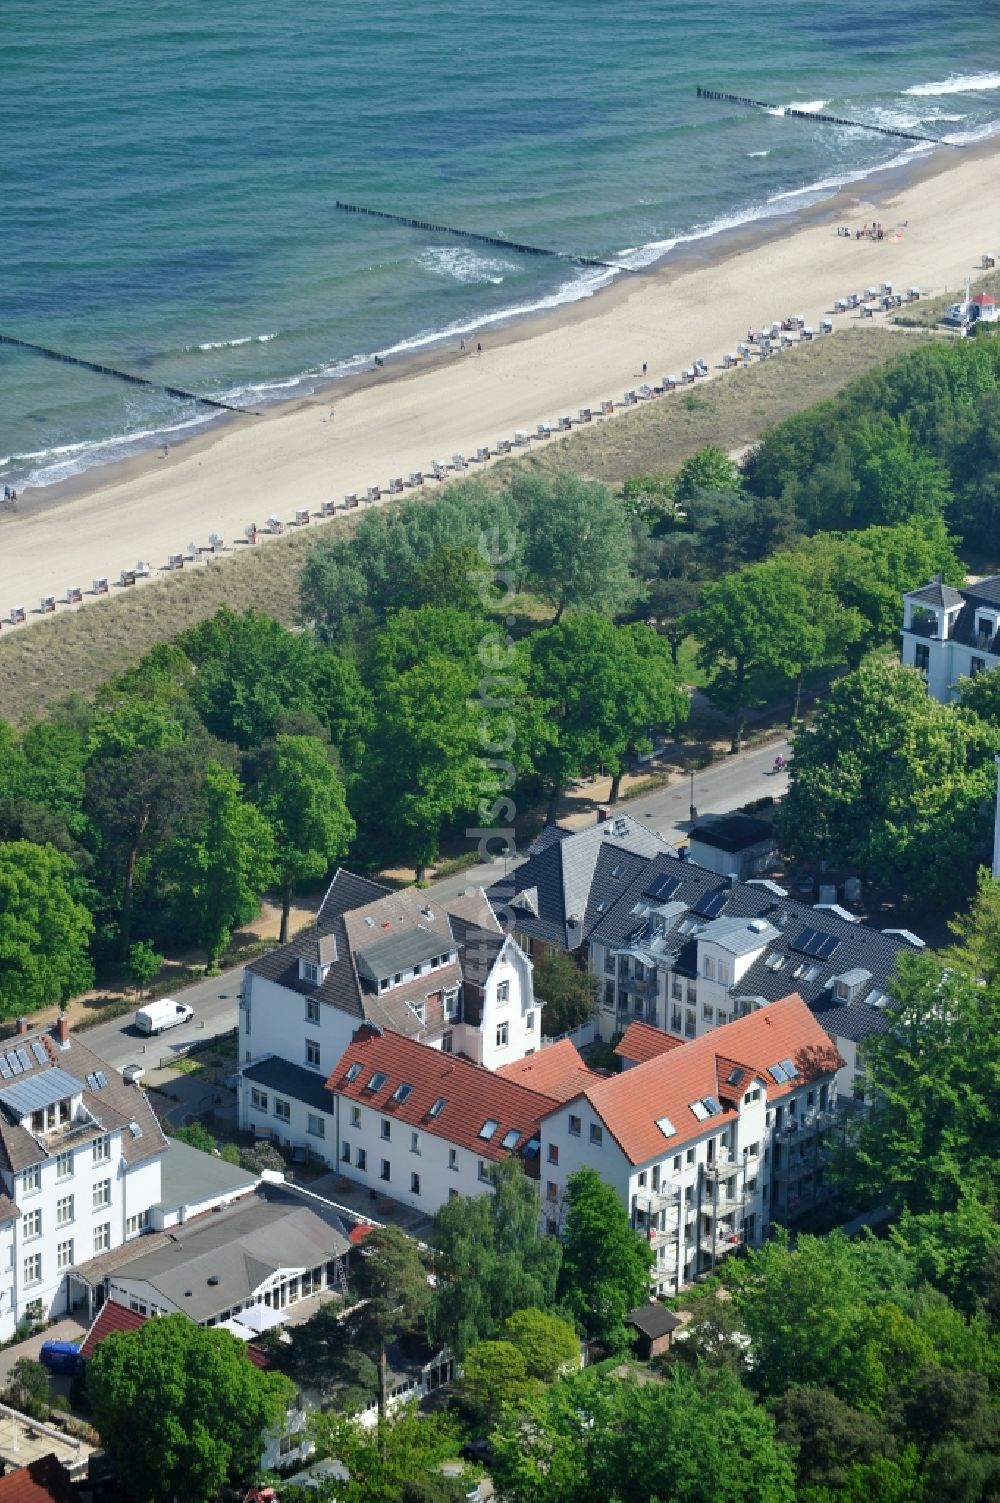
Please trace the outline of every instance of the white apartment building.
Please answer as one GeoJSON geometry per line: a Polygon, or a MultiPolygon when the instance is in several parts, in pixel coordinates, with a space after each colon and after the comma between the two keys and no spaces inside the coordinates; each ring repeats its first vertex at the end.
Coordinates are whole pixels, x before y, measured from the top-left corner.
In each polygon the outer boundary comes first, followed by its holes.
{"type": "Polygon", "coordinates": [[[925,587],[903,595],[902,665],[915,668],[925,676],[929,695],[940,702],[946,703],[956,698],[959,680],[1000,666],[1000,576],[983,579],[959,589],[943,584],[939,576],[925,587]]]}
{"type": "Polygon", "coordinates": [[[72,1304],[74,1267],[140,1236],[150,1225],[151,1208],[160,1200],[161,1160],[168,1145],[139,1085],[128,1081],[85,1047],[61,1019],[53,1030],[21,1028],[0,1055],[0,1340],[11,1337],[22,1320],[42,1321],[66,1314],[72,1304]]]}
{"type": "Polygon", "coordinates": [[[503,933],[482,890],[440,902],[431,893],[409,889],[395,894],[344,871],[337,873],[318,916],[316,928],[247,966],[239,1013],[240,1124],[245,1129],[292,1146],[303,1146],[331,1162],[331,1108],[325,1082],[361,1024],[365,1023],[492,1069],[530,1054],[541,1044],[541,1004],[534,998],[531,962],[513,937],[503,933]]]}
{"type": "Polygon", "coordinates": [[[841,1056],[801,998],[793,996],[685,1044],[641,1023],[632,1023],[617,1050],[626,1063],[621,1073],[596,1081],[542,1117],[540,1178],[543,1207],[551,1233],[560,1227],[567,1177],[582,1166],[595,1169],[628,1209],[634,1229],[647,1235],[656,1259],[651,1278],[652,1293],[670,1294],[716,1267],[721,1258],[743,1245],[760,1246],[772,1222],[785,1222],[822,1197],[828,1152],[822,1134],[831,1124],[841,1056]]]}

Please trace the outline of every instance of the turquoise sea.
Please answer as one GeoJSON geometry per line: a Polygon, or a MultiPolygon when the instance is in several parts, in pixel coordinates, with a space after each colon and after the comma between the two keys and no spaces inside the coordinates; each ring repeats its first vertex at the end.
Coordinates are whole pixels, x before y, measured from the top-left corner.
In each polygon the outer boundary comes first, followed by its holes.
{"type": "MultiPolygon", "coordinates": [[[[338,213],[337,198],[636,266],[661,258],[676,243],[810,203],[847,181],[911,154],[904,141],[697,100],[696,84],[967,142],[1000,128],[1000,28],[995,0],[574,0],[504,0],[389,0],[358,6],[303,0],[5,0],[0,40],[5,106],[0,148],[0,332],[123,367],[153,380],[260,406],[335,377],[512,316],[590,294],[612,275],[338,213]]],[[[18,482],[48,483],[209,422],[201,408],[0,346],[0,472],[18,482]]]]}

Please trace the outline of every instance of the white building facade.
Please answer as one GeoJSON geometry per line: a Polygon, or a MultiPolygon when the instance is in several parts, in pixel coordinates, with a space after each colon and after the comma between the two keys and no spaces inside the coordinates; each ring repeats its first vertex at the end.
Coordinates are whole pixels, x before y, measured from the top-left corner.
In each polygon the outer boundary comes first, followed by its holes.
{"type": "Polygon", "coordinates": [[[939,578],[923,588],[903,595],[902,666],[916,668],[924,676],[930,696],[943,704],[957,698],[959,680],[1000,667],[1000,575],[957,589],[943,584],[939,578]]]}

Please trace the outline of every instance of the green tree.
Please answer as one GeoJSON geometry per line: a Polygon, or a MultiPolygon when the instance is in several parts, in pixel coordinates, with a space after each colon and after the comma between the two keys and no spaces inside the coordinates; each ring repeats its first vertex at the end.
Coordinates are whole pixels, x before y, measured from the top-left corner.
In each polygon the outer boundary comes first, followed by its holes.
{"type": "Polygon", "coordinates": [[[778,1437],[795,1455],[800,1492],[805,1487],[821,1487],[835,1492],[847,1485],[849,1469],[856,1464],[867,1464],[895,1450],[889,1431],[877,1417],[857,1410],[823,1387],[792,1386],[778,1397],[772,1407],[778,1437]]]}
{"type": "Polygon", "coordinates": [[[149,984],[159,972],[164,963],[164,956],[158,953],[149,941],[141,940],[133,943],[130,947],[128,957],[128,971],[129,977],[141,998],[149,984]]]}
{"type": "MultiPolygon", "coordinates": [[[[310,1423],[320,1457],[332,1456],[341,1462],[348,1476],[335,1484],[333,1494],[339,1503],[402,1503],[409,1483],[421,1483],[440,1476],[440,1464],[455,1455],[461,1440],[456,1420],[445,1411],[425,1416],[408,1407],[385,1420],[376,1431],[367,1430],[340,1415],[319,1411],[311,1413],[310,1423]]],[[[282,1487],[282,1496],[308,1503],[317,1496],[313,1490],[282,1487]]],[[[447,1493],[430,1496],[438,1503],[451,1496],[447,1493]]]]}
{"type": "Polygon", "coordinates": [[[446,600],[452,608],[475,616],[483,610],[487,565],[481,554],[469,544],[449,544],[445,543],[429,556],[416,562],[405,586],[402,603],[413,608],[437,605],[446,600]]]}
{"type": "Polygon", "coordinates": [[[378,1372],[376,1362],[353,1342],[357,1321],[345,1314],[341,1300],[329,1299],[307,1320],[289,1328],[271,1345],[270,1354],[273,1362],[300,1386],[306,1386],[321,1393],[324,1408],[343,1413],[353,1413],[368,1408],[378,1397],[378,1372]]]}
{"type": "Polygon", "coordinates": [[[528,1376],[546,1383],[554,1381],[563,1371],[578,1366],[580,1358],[579,1340],[573,1326],[558,1316],[546,1311],[532,1308],[517,1311],[506,1320],[501,1330],[501,1339],[514,1345],[523,1357],[528,1376]]]}
{"type": "Polygon", "coordinates": [[[482,1342],[470,1348],[465,1357],[462,1383],[463,1391],[482,1422],[493,1424],[506,1405],[522,1405],[525,1398],[537,1385],[537,1380],[529,1376],[524,1354],[508,1340],[497,1339],[482,1342]]]}
{"type": "Polygon", "coordinates": [[[686,718],[689,701],[678,685],[669,653],[661,638],[644,626],[619,628],[597,614],[582,611],[560,624],[535,634],[528,645],[531,656],[530,688],[549,728],[549,737],[536,752],[536,767],[548,790],[548,821],[554,820],[561,791],[585,768],[607,764],[613,771],[612,799],[616,797],[619,776],[628,753],[650,746],[649,735],[656,730],[671,731],[686,718]]]}
{"type": "Polygon", "coordinates": [[[994,1250],[1000,1250],[1000,1226],[995,1213],[973,1193],[962,1193],[955,1208],[918,1214],[906,1209],[890,1230],[891,1237],[906,1253],[922,1278],[941,1291],[960,1308],[968,1312],[974,1309],[977,1302],[976,1279],[994,1250]]]}
{"type": "Polygon", "coordinates": [[[270,825],[261,812],[243,799],[241,787],[236,775],[216,763],[209,763],[205,773],[204,811],[197,829],[177,842],[175,860],[186,908],[195,934],[207,952],[209,967],[214,966],[230,941],[233,928],[253,917],[274,870],[274,844],[270,825]]]}
{"type": "Polygon", "coordinates": [[[796,864],[810,865],[824,859],[869,875],[881,885],[927,903],[971,883],[976,855],[990,835],[991,819],[981,811],[992,804],[997,733],[969,716],[931,700],[919,674],[872,658],[833,686],[809,729],[796,736],[789,791],[778,813],[777,825],[783,847],[796,864]]]}
{"type": "Polygon", "coordinates": [[[1000,1131],[996,1111],[996,1040],[1000,1026],[1000,998],[994,988],[983,988],[961,971],[944,965],[932,953],[902,957],[891,990],[894,1006],[885,1012],[886,1030],[870,1039],[863,1052],[873,1095],[873,1106],[862,1120],[847,1173],[859,1192],[876,1198],[890,1196],[895,1205],[918,1213],[955,1211],[972,1195],[995,1213],[998,1203],[995,1166],[1000,1145],[1000,1131]]]}
{"type": "Polygon", "coordinates": [[[701,582],[684,578],[657,578],[650,581],[645,592],[646,606],[657,627],[669,647],[673,664],[677,666],[680,647],[689,634],[691,617],[698,611],[701,599],[701,582]]]}
{"type": "Polygon", "coordinates": [[[742,481],[739,468],[718,446],[708,445],[697,451],[683,463],[676,479],[675,492],[677,501],[682,504],[690,501],[700,492],[737,492],[742,481]]]}
{"type": "Polygon", "coordinates": [[[629,520],[621,503],[605,486],[562,472],[551,479],[518,475],[512,484],[512,493],[524,510],[525,564],[537,594],[555,609],[553,624],[558,625],[566,609],[582,609],[612,616],[627,608],[636,593],[632,574],[634,547],[629,520]]]}
{"type": "Polygon", "coordinates": [[[631,1229],[627,1213],[613,1187],[605,1184],[595,1170],[583,1167],[567,1178],[565,1222],[562,1235],[563,1255],[558,1292],[567,1309],[578,1319],[589,1337],[613,1348],[625,1344],[624,1318],[630,1309],[648,1300],[653,1255],[647,1243],[631,1229]]]}
{"type": "Polygon", "coordinates": [[[74,897],[72,862],[51,847],[18,841],[0,844],[0,1017],[11,1017],[70,999],[93,984],[93,972],[87,948],[93,928],[90,912],[74,897]]]}
{"type": "Polygon", "coordinates": [[[347,808],[343,784],[325,744],[316,737],[279,735],[265,760],[262,776],[256,790],[257,803],[273,834],[276,874],[280,885],[282,908],[279,942],[286,943],[292,894],[296,884],[322,879],[333,863],[345,855],[357,830],[347,808]]]}
{"type": "Polygon", "coordinates": [[[132,1496],[156,1503],[210,1503],[224,1484],[244,1481],[258,1469],[265,1436],[283,1417],[295,1390],[284,1375],[258,1370],[248,1359],[243,1344],[227,1332],[204,1328],[180,1314],[149,1321],[136,1332],[110,1334],[97,1348],[88,1366],[88,1394],[103,1447],[108,1451],[121,1484],[132,1496]]]}
{"type": "Polygon", "coordinates": [[[557,1038],[572,1031],[590,1019],[597,1009],[599,999],[598,980],[588,971],[584,970],[573,955],[563,950],[549,949],[534,962],[534,991],[537,998],[544,1003],[543,1026],[546,1037],[557,1038]]]}
{"type": "Polygon", "coordinates": [[[401,1334],[415,1330],[425,1318],[431,1296],[423,1255],[415,1242],[395,1226],[378,1227],[366,1238],[357,1269],[358,1288],[365,1301],[355,1317],[360,1340],[375,1350],[378,1375],[379,1423],[384,1425],[388,1395],[386,1345],[401,1334]]]}
{"type": "Polygon", "coordinates": [[[51,1399],[50,1381],[47,1372],[40,1362],[27,1357],[20,1357],[11,1367],[3,1394],[5,1402],[22,1413],[41,1419],[48,1416],[51,1399]]]}
{"type": "Polygon", "coordinates": [[[475,1343],[494,1337],[513,1312],[529,1308],[548,1308],[553,1306],[562,1251],[557,1240],[539,1235],[540,1209],[537,1184],[526,1176],[518,1159],[507,1159],[491,1167],[492,1194],[452,1198],[437,1210],[430,1238],[438,1277],[427,1322],[432,1341],[449,1346],[459,1361],[475,1343]]]}

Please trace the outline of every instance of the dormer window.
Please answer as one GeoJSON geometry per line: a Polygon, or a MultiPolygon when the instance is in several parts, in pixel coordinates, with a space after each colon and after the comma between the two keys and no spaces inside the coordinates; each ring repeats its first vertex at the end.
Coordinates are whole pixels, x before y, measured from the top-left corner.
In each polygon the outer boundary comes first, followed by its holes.
{"type": "Polygon", "coordinates": [[[310,985],[318,987],[324,983],[330,968],[329,964],[320,964],[302,958],[299,964],[299,976],[301,980],[310,985]]]}
{"type": "Polygon", "coordinates": [[[31,1131],[36,1134],[54,1131],[57,1127],[65,1125],[71,1120],[71,1104],[69,1100],[63,1100],[56,1103],[50,1103],[45,1108],[32,1112],[31,1119],[31,1131]]]}

